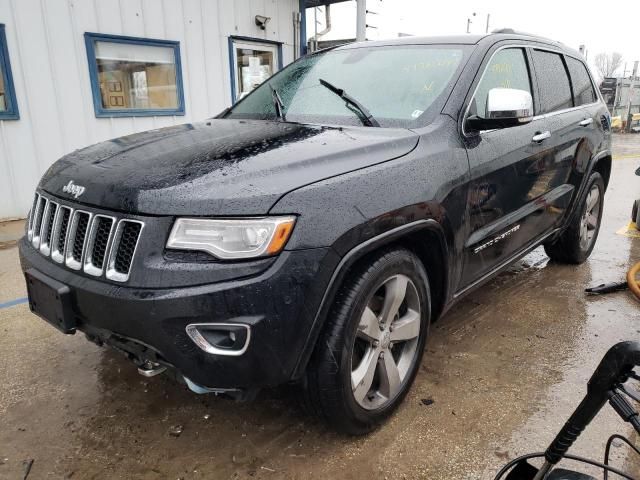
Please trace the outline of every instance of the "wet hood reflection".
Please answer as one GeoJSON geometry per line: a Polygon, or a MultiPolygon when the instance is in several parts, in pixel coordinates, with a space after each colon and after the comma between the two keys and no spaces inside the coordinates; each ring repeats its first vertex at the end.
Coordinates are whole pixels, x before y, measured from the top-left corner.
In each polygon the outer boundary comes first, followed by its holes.
{"type": "Polygon", "coordinates": [[[182,125],[140,133],[103,142],[69,154],[54,164],[44,176],[40,186],[49,193],[67,198],[61,189],[70,181],[86,188],[80,202],[110,209],[147,214],[204,215],[230,215],[265,214],[280,197],[290,191],[317,181],[405,155],[417,145],[417,136],[408,130],[355,127],[339,128],[270,121],[224,119],[182,125]]]}

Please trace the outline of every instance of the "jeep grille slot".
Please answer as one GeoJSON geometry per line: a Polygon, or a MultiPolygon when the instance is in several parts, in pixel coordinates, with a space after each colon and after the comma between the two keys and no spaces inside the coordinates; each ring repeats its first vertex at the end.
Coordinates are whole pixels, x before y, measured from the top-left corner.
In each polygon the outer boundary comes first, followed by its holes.
{"type": "Polygon", "coordinates": [[[92,254],[93,264],[99,268],[102,268],[103,264],[110,232],[114,220],[101,217],[97,219],[98,225],[92,254]]]}
{"type": "Polygon", "coordinates": [[[137,242],[141,227],[140,223],[124,222],[119,246],[116,255],[114,267],[118,273],[128,274],[137,242]]]}
{"type": "Polygon", "coordinates": [[[88,229],[91,219],[91,213],[84,211],[76,210],[73,213],[69,227],[65,248],[65,263],[68,267],[79,271],[82,267],[83,254],[86,242],[88,229]]]}
{"type": "Polygon", "coordinates": [[[51,240],[54,221],[57,210],[57,204],[51,202],[50,205],[48,218],[46,226],[45,243],[50,245],[51,240]]]}
{"type": "Polygon", "coordinates": [[[67,205],[37,192],[27,222],[27,239],[43,255],[50,258],[55,262],[96,277],[103,276],[112,281],[123,282],[128,280],[141,233],[144,227],[144,221],[122,218],[98,212],[75,209],[73,205],[67,205]]]}
{"type": "Polygon", "coordinates": [[[87,254],[85,259],[84,268],[85,272],[95,276],[100,276],[103,272],[107,250],[114,223],[114,218],[98,214],[95,216],[90,228],[87,246],[87,254]]]}
{"type": "Polygon", "coordinates": [[[59,263],[62,263],[64,259],[65,247],[70,216],[72,211],[70,208],[63,206],[59,206],[57,215],[53,229],[52,238],[53,236],[53,242],[51,250],[51,256],[53,260],[59,263]]]}
{"type": "Polygon", "coordinates": [[[41,196],[40,195],[37,203],[33,221],[32,243],[35,248],[39,248],[40,242],[40,236],[42,225],[42,221],[47,202],[47,199],[41,196]]]}
{"type": "Polygon", "coordinates": [[[40,235],[41,235],[40,250],[42,254],[49,256],[51,249],[51,241],[53,228],[58,205],[52,201],[48,201],[48,206],[43,218],[40,235]]]}
{"type": "Polygon", "coordinates": [[[75,236],[72,248],[72,256],[75,261],[80,262],[82,256],[87,230],[89,219],[89,214],[78,212],[77,214],[78,216],[76,229],[75,236]]]}
{"type": "Polygon", "coordinates": [[[33,235],[33,230],[34,222],[36,215],[36,211],[39,204],[40,195],[36,193],[31,209],[29,213],[27,235],[28,241],[32,241],[33,235]]]}

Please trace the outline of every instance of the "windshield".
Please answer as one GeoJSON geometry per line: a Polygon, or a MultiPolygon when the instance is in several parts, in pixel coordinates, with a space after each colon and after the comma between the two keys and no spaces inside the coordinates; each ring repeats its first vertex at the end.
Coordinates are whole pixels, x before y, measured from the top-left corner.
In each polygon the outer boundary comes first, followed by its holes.
{"type": "Polygon", "coordinates": [[[286,121],[346,125],[362,125],[362,119],[342,98],[320,83],[320,78],[341,89],[367,109],[375,120],[383,127],[415,127],[425,123],[426,112],[439,103],[451,86],[462,63],[465,47],[461,45],[405,45],[401,46],[367,47],[334,50],[301,58],[278,73],[232,107],[226,118],[278,119],[272,88],[276,90],[283,103],[283,111],[286,121]]]}

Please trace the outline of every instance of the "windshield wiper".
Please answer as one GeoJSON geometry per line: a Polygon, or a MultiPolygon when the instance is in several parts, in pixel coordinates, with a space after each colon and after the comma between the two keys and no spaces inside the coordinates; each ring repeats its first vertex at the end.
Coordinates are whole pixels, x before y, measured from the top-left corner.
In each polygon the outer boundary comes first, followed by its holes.
{"type": "Polygon", "coordinates": [[[358,101],[343,90],[335,86],[323,79],[319,79],[320,84],[343,99],[348,106],[351,106],[364,125],[374,127],[380,127],[380,124],[375,119],[366,107],[365,107],[358,101]]]}
{"type": "Polygon", "coordinates": [[[282,120],[282,121],[286,121],[284,110],[284,104],[276,89],[270,84],[269,85],[271,91],[273,104],[276,112],[276,116],[282,120]]]}

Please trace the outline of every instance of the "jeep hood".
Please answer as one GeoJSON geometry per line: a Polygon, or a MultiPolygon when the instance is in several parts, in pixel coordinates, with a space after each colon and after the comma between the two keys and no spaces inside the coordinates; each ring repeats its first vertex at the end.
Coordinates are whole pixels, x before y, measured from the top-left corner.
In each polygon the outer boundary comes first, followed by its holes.
{"type": "Polygon", "coordinates": [[[419,137],[410,130],[356,127],[328,127],[271,121],[218,119],[196,124],[186,124],[136,134],[110,140],[70,153],[55,163],[43,176],[39,187],[49,193],[71,201],[113,210],[144,214],[171,215],[264,215],[286,193],[308,184],[405,155],[416,146],[419,137]],[[85,189],[78,195],[79,188],[69,188],[69,182],[85,189]]]}

